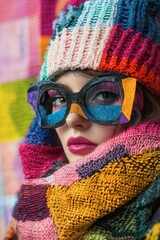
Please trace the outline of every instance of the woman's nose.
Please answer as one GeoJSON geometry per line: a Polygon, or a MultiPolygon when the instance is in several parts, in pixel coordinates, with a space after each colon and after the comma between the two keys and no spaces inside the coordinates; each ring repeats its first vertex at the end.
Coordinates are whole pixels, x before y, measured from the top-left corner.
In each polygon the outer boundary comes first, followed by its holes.
{"type": "Polygon", "coordinates": [[[67,123],[68,127],[73,128],[79,128],[83,129],[83,128],[85,129],[89,127],[90,126],[90,122],[87,118],[87,117],[82,110],[82,109],[79,104],[75,103],[72,103],[69,114],[68,115],[66,119],[66,125],[67,123]]]}
{"type": "Polygon", "coordinates": [[[91,124],[89,120],[74,112],[70,112],[67,117],[66,120],[66,124],[67,124],[69,128],[74,128],[79,129],[77,128],[83,129],[87,129],[91,124]]]}

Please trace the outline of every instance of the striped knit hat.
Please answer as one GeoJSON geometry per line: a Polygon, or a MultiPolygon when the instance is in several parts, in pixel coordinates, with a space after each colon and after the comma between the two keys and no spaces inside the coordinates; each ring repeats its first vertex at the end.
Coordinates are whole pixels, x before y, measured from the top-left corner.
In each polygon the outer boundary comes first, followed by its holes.
{"type": "Polygon", "coordinates": [[[160,0],[74,0],[70,0],[65,8],[53,24],[54,31],[47,50],[44,63],[41,72],[41,80],[44,80],[51,75],[53,75],[60,71],[82,69],[89,69],[101,71],[105,71],[110,70],[122,73],[127,73],[132,77],[136,78],[144,85],[156,94],[160,94],[160,0]]]}

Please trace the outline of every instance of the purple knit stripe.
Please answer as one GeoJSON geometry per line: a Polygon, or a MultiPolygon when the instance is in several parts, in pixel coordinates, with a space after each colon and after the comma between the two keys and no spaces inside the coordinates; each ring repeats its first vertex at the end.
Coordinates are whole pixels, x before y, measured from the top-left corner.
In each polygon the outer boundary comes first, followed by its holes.
{"type": "Polygon", "coordinates": [[[44,0],[41,0],[41,35],[44,36],[51,36],[53,32],[52,25],[52,23],[56,16],[55,15],[55,9],[57,2],[57,0],[54,0],[55,3],[53,5],[53,1],[47,0],[48,1],[44,0]]]}
{"type": "Polygon", "coordinates": [[[43,185],[32,186],[28,185],[22,185],[21,191],[19,192],[18,197],[18,203],[15,207],[14,209],[13,216],[16,220],[29,221],[39,221],[49,217],[49,210],[46,203],[46,196],[47,186],[43,185]]]}
{"type": "Polygon", "coordinates": [[[123,32],[123,30],[121,29],[119,24],[118,24],[114,26],[111,32],[111,34],[107,42],[103,52],[109,54],[109,49],[112,56],[113,51],[111,50],[113,49],[114,51],[115,47],[115,44],[118,44],[120,38],[123,32]],[[116,35],[116,40],[115,37],[115,33],[116,35]]]}
{"type": "MultiPolygon", "coordinates": [[[[156,65],[157,62],[160,64],[160,54],[160,49],[157,44],[153,44],[152,47],[150,57],[146,63],[144,63],[148,66],[154,65],[152,67],[155,65],[156,67],[157,63],[156,65]]],[[[159,64],[159,68],[157,68],[157,71],[160,67],[160,66],[159,64]]],[[[156,70],[155,67],[154,69],[156,70]]]]}
{"type": "Polygon", "coordinates": [[[77,173],[80,178],[85,178],[92,175],[96,172],[100,170],[102,168],[106,166],[109,162],[114,161],[114,160],[119,158],[128,156],[129,154],[128,150],[126,149],[124,145],[121,145],[119,144],[117,145],[105,155],[100,158],[99,159],[95,161],[91,160],[91,161],[86,163],[81,166],[79,166],[76,170],[77,173]]]}
{"type": "Polygon", "coordinates": [[[27,100],[29,104],[31,104],[37,116],[38,114],[38,110],[37,105],[38,99],[39,89],[35,89],[37,90],[28,93],[27,100]]]}
{"type": "Polygon", "coordinates": [[[157,44],[153,44],[151,38],[148,38],[144,39],[141,32],[139,32],[135,34],[133,30],[134,29],[129,29],[125,30],[121,29],[119,24],[115,25],[111,33],[109,40],[108,40],[104,49],[104,54],[107,54],[107,58],[106,61],[109,62],[112,56],[117,56],[118,58],[117,62],[121,62],[123,57],[123,59],[127,59],[129,65],[132,61],[136,62],[140,66],[144,65],[149,69],[153,69],[159,76],[160,58],[160,50],[157,44]]]}

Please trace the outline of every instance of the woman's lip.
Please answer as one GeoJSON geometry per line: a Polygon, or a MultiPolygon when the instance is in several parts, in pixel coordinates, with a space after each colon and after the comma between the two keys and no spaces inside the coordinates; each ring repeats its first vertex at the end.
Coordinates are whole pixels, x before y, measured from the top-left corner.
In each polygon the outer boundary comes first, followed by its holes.
{"type": "Polygon", "coordinates": [[[98,145],[94,143],[87,139],[83,137],[75,137],[77,138],[72,137],[70,138],[69,138],[67,142],[67,146],[78,144],[79,145],[80,144],[84,144],[97,146],[98,145]]]}
{"type": "Polygon", "coordinates": [[[67,143],[68,149],[71,153],[78,154],[87,154],[91,153],[96,147],[98,145],[85,138],[81,137],[74,138],[72,137],[70,138],[69,138],[67,143]]]}

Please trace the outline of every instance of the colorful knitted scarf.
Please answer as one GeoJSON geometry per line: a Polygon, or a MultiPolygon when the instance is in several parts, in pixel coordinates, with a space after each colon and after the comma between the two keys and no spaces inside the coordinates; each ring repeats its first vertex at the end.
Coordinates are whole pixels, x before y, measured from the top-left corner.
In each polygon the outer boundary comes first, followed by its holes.
{"type": "Polygon", "coordinates": [[[53,137],[54,131],[39,128],[36,119],[32,125],[25,141],[20,147],[20,152],[25,179],[21,189],[18,195],[18,201],[13,213],[13,221],[5,239],[36,240],[90,240],[135,239],[139,240],[144,239],[151,239],[156,240],[160,239],[160,196],[159,179],[160,167],[159,163],[160,157],[160,127],[159,123],[151,122],[147,122],[132,127],[115,137],[98,146],[95,151],[73,164],[65,163],[62,149],[56,144],[56,140],[53,137]]]}

